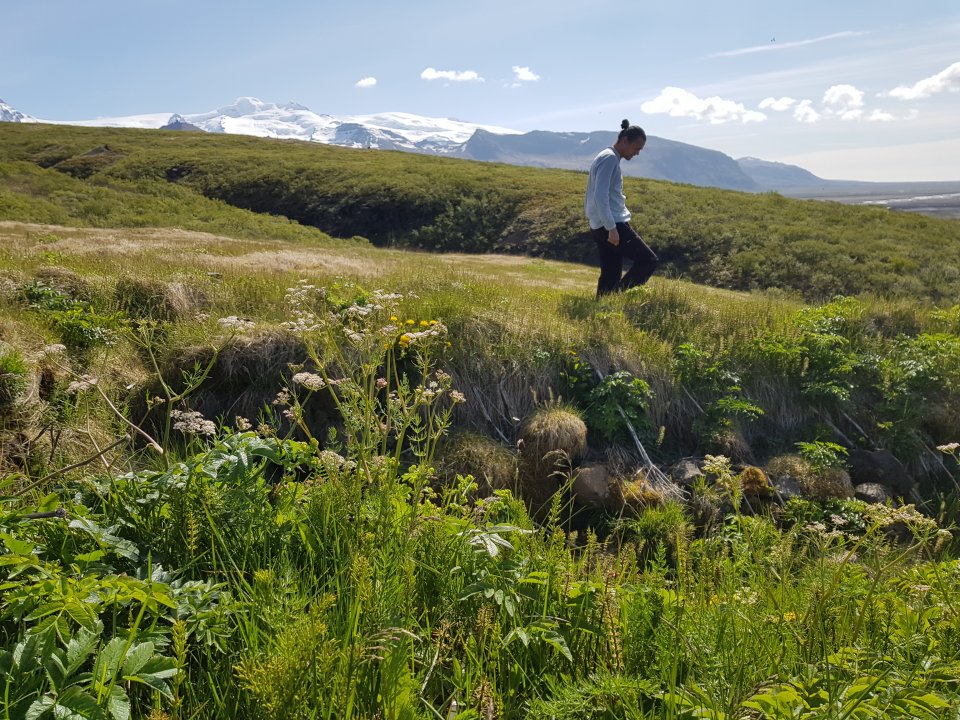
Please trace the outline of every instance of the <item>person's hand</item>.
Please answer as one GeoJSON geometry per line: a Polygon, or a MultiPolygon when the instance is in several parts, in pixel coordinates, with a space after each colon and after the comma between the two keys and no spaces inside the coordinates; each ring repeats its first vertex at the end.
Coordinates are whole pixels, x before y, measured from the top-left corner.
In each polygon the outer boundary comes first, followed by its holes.
{"type": "Polygon", "coordinates": [[[617,229],[615,228],[608,231],[608,243],[614,246],[618,246],[620,242],[619,234],[617,229]]]}

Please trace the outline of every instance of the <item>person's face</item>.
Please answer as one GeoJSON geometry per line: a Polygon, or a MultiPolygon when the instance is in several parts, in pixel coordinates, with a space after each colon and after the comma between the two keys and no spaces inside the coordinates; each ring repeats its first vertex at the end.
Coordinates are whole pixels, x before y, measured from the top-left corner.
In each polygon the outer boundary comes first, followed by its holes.
{"type": "Polygon", "coordinates": [[[638,154],[645,147],[646,140],[641,138],[634,141],[626,143],[622,155],[623,158],[629,161],[638,154]]]}

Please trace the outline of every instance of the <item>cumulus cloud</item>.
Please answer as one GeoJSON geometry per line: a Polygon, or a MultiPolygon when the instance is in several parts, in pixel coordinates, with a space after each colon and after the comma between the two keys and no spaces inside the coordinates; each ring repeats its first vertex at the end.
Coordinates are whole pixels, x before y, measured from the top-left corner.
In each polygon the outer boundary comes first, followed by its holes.
{"type": "Polygon", "coordinates": [[[517,82],[534,82],[539,80],[540,76],[533,72],[529,67],[523,66],[513,66],[512,68],[517,82]]]}
{"type": "Polygon", "coordinates": [[[484,82],[484,79],[477,72],[470,70],[465,71],[443,70],[437,70],[431,67],[429,67],[422,71],[420,78],[427,80],[444,80],[456,82],[484,82]]]}
{"type": "Polygon", "coordinates": [[[960,62],[956,62],[934,75],[923,79],[911,86],[899,86],[887,93],[891,96],[903,100],[912,100],[925,98],[944,91],[955,91],[960,90],[960,62]]]}
{"type": "Polygon", "coordinates": [[[355,87],[363,89],[373,87],[377,85],[377,78],[370,76],[372,77],[365,77],[361,79],[355,83],[355,87]]]}
{"type": "Polygon", "coordinates": [[[766,121],[767,116],[762,113],[746,109],[742,104],[715,96],[703,99],[684,89],[675,87],[665,87],[657,97],[641,105],[641,111],[650,114],[667,114],[673,117],[692,117],[699,120],[706,119],[712,124],[719,124],[738,121],[745,123],[766,121]]]}
{"type": "Polygon", "coordinates": [[[767,97],[759,103],[759,109],[769,109],[780,112],[788,110],[797,102],[795,99],[786,96],[779,98],[767,97]]]}
{"type": "Polygon", "coordinates": [[[818,122],[821,118],[820,113],[813,108],[811,100],[805,99],[798,104],[794,110],[793,117],[799,122],[810,124],[818,122]]]}
{"type": "Polygon", "coordinates": [[[895,120],[896,118],[891,114],[879,109],[874,109],[870,115],[866,119],[872,122],[890,122],[895,120]]]}
{"type": "Polygon", "coordinates": [[[843,84],[830,87],[824,94],[823,103],[827,112],[838,116],[843,120],[854,120],[860,118],[863,112],[863,99],[864,93],[852,85],[843,84]]]}

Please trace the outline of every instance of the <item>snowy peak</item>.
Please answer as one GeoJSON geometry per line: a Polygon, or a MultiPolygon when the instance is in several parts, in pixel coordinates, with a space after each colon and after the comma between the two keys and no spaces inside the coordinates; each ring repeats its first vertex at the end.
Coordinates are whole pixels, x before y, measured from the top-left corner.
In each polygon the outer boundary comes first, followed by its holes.
{"type": "Polygon", "coordinates": [[[37,120],[20,112],[0,99],[0,122],[36,123],[37,120]]]}

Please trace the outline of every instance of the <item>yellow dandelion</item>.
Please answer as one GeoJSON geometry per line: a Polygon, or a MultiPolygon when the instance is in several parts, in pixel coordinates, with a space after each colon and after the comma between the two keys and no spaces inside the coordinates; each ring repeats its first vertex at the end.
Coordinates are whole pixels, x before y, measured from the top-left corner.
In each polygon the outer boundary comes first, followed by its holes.
{"type": "Polygon", "coordinates": [[[393,315],[389,318],[391,322],[396,322],[400,319],[397,316],[393,315]]]}
{"type": "Polygon", "coordinates": [[[405,321],[407,325],[414,325],[415,323],[416,322],[412,319],[408,319],[405,321]]]}
{"type": "Polygon", "coordinates": [[[796,621],[797,617],[796,613],[792,611],[788,611],[782,615],[782,620],[785,622],[791,622],[796,621]]]}
{"type": "Polygon", "coordinates": [[[419,322],[419,326],[422,327],[427,327],[431,324],[426,320],[422,320],[419,322]]]}
{"type": "Polygon", "coordinates": [[[434,319],[429,321],[429,325],[433,326],[438,324],[438,321],[434,319]]]}

